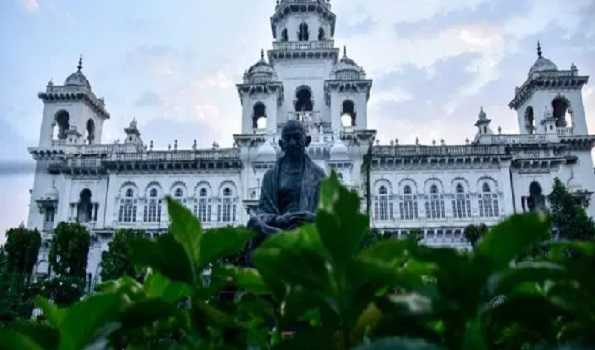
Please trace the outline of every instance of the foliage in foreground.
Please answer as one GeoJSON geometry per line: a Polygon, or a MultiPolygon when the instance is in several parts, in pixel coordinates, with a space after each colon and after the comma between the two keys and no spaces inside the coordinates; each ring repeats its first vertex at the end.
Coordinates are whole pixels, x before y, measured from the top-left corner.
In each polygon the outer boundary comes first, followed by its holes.
{"type": "Polygon", "coordinates": [[[478,242],[472,252],[461,252],[451,249],[419,246],[416,239],[384,240],[365,248],[362,243],[368,232],[368,218],[360,213],[358,196],[339,185],[335,176],[322,185],[320,210],[315,224],[274,236],[252,253],[253,268],[228,265],[225,258],[238,254],[252,237],[250,232],[239,229],[204,231],[191,213],[173,200],[168,201],[172,224],[170,232],[154,241],[139,240],[132,243],[132,259],[138,266],[150,268],[142,284],[129,276],[105,283],[98,292],[67,308],[60,308],[42,298],[37,299],[37,306],[43,310],[44,320],[18,322],[0,331],[0,345],[15,349],[79,349],[92,345],[98,348],[255,349],[534,349],[572,349],[591,348],[595,341],[595,280],[591,277],[595,259],[594,242],[547,242],[549,223],[535,215],[513,217],[494,228],[478,242]],[[539,244],[548,254],[519,260],[539,244]]]}

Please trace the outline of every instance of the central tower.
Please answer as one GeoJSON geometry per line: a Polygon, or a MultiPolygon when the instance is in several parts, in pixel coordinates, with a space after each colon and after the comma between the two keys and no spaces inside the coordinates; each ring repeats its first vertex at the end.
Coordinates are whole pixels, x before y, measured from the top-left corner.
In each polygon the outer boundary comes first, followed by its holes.
{"type": "Polygon", "coordinates": [[[275,11],[271,19],[271,26],[273,37],[272,49],[245,73],[243,83],[237,86],[243,106],[242,134],[258,133],[277,134],[288,120],[299,120],[316,125],[319,132],[326,134],[335,134],[343,128],[364,130],[367,125],[367,103],[372,82],[366,79],[364,70],[346,56],[346,52],[340,58],[340,49],[335,47],[334,39],[336,19],[329,0],[281,0],[276,3],[275,11]]]}

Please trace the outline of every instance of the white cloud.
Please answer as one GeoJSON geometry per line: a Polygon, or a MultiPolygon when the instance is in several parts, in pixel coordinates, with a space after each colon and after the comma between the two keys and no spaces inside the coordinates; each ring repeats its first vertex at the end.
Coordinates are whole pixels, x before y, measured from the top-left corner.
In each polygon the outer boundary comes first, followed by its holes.
{"type": "Polygon", "coordinates": [[[22,0],[23,4],[25,8],[28,12],[35,12],[39,10],[39,4],[38,0],[22,0]]]}

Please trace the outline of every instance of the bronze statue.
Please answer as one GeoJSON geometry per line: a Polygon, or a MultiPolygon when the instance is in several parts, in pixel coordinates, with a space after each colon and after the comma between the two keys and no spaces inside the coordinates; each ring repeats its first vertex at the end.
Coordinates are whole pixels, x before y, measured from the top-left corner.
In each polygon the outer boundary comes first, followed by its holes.
{"type": "Polygon", "coordinates": [[[256,241],[262,241],[268,236],[284,230],[290,230],[306,223],[314,222],[319,200],[320,183],[325,176],[324,171],[310,159],[306,152],[312,138],[306,134],[306,130],[299,121],[292,120],[287,122],[282,131],[282,137],[279,144],[284,153],[282,158],[278,159],[274,167],[266,173],[263,180],[259,207],[248,223],[248,227],[260,233],[256,241]]]}

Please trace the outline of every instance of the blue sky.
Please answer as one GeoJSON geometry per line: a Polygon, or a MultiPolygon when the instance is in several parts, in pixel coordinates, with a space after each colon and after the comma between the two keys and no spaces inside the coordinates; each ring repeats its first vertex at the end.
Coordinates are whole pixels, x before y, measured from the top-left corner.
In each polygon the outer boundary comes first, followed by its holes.
{"type": "MultiPolygon", "coordinates": [[[[104,142],[123,138],[122,129],[135,117],[146,141],[155,140],[156,147],[165,148],[177,138],[181,146],[190,147],[195,138],[204,148],[214,141],[230,146],[233,134],[240,130],[240,106],[234,84],[240,81],[243,71],[258,59],[261,48],[271,48],[270,18],[275,0],[238,1],[172,0],[85,1],[75,0],[3,0],[0,4],[0,158],[0,232],[25,220],[32,183],[31,162],[25,147],[37,144],[43,106],[36,96],[51,78],[58,85],[75,69],[80,53],[84,56],[84,71],[98,96],[104,97],[112,117],[104,127],[104,142]]],[[[374,85],[369,105],[369,126],[380,130],[379,139],[384,142],[397,137],[401,143],[412,143],[418,136],[423,144],[444,138],[448,144],[461,143],[475,135],[473,124],[482,105],[493,122],[493,129],[501,125],[505,133],[517,131],[514,112],[507,107],[516,86],[522,84],[536,57],[536,41],[543,41],[544,55],[566,70],[574,62],[582,73],[595,76],[595,0],[417,0],[414,7],[409,0],[332,0],[333,8],[338,17],[336,36],[337,45],[347,45],[350,56],[365,68],[374,85]]],[[[595,133],[595,85],[593,81],[583,90],[590,132],[595,133]]]]}

